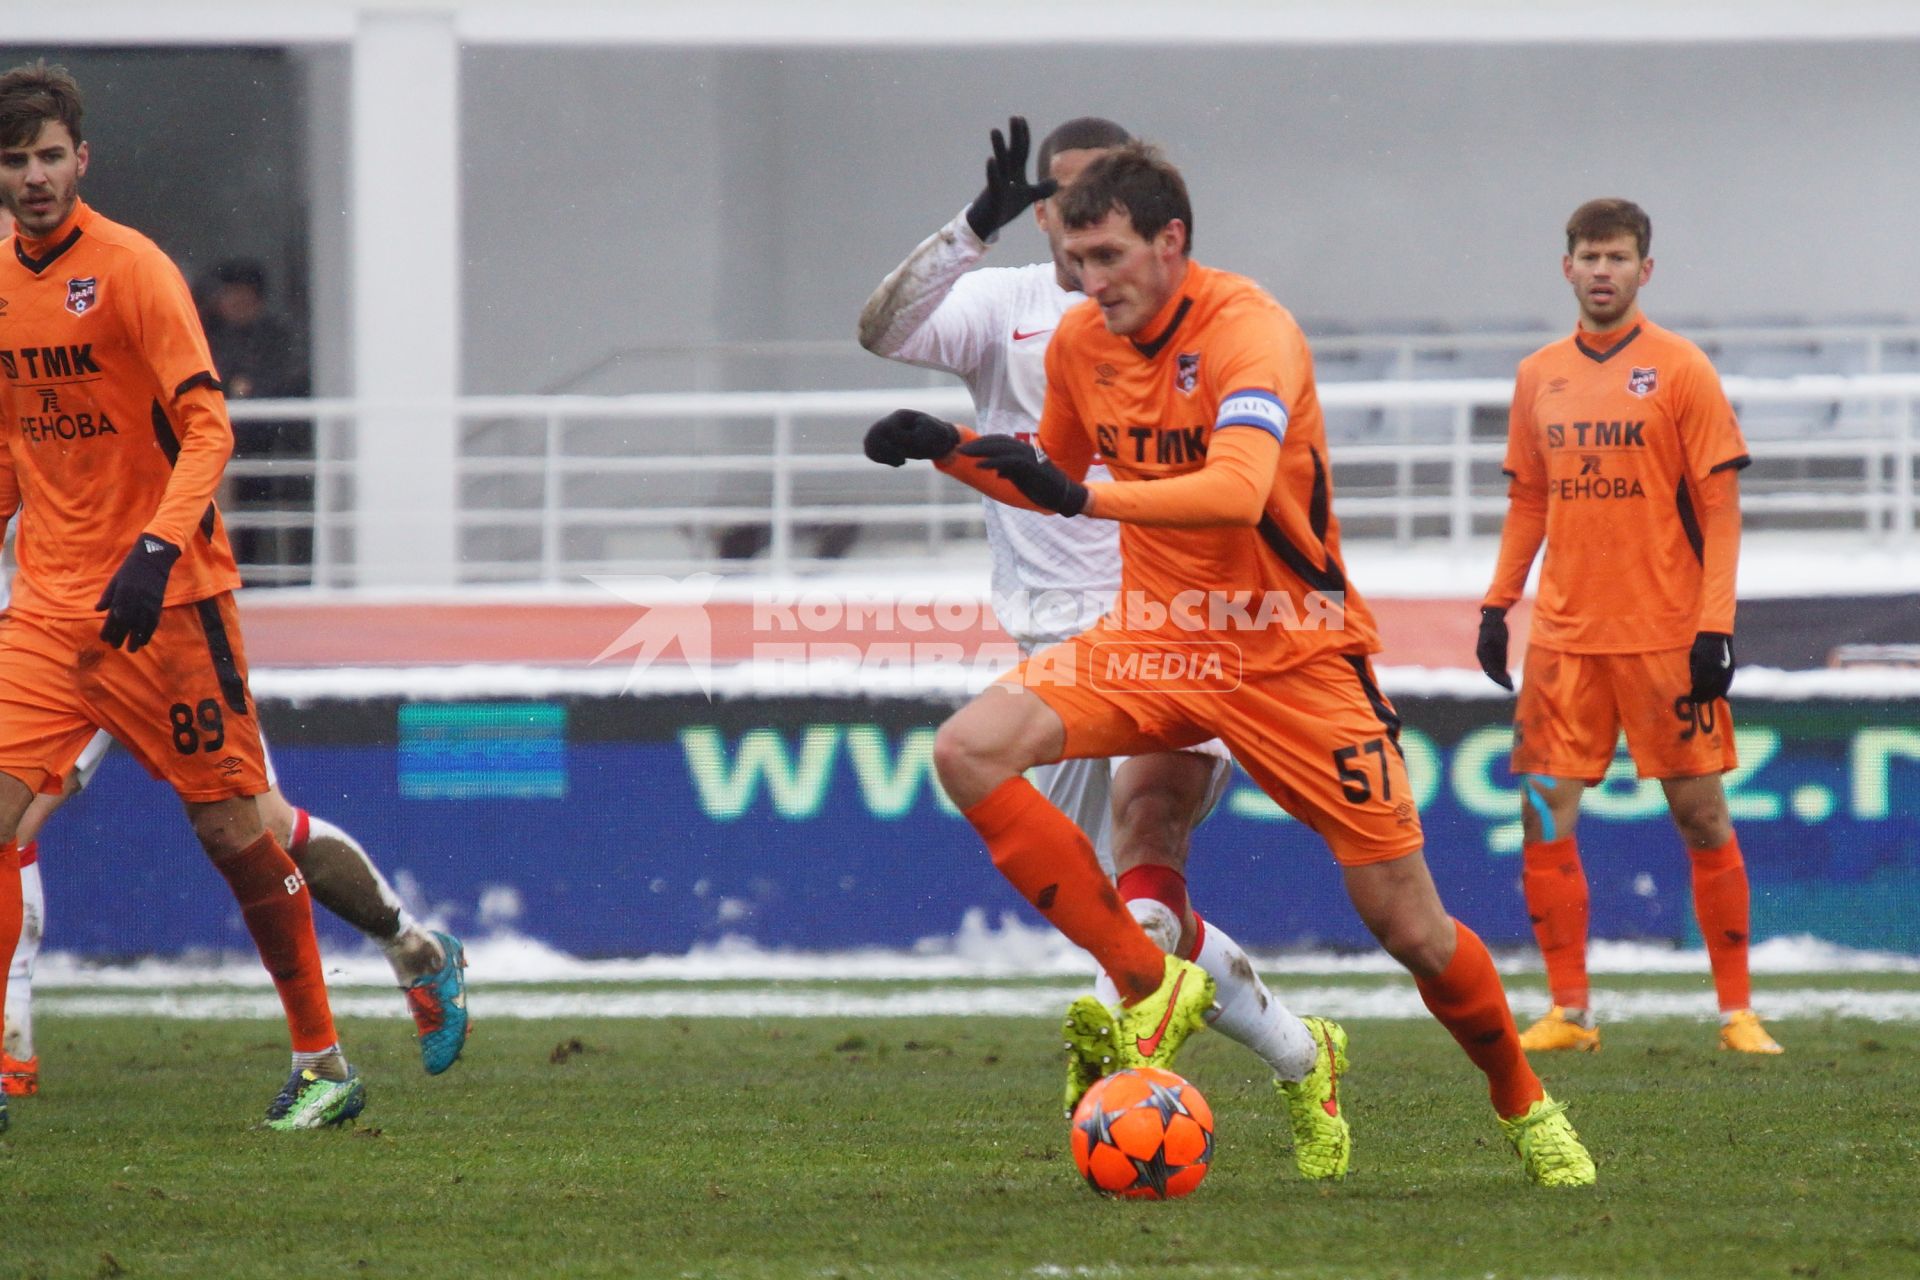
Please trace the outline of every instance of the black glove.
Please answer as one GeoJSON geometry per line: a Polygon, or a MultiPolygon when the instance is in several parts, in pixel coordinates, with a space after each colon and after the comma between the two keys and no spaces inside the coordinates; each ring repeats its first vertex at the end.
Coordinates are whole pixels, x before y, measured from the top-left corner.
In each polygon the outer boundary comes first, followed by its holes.
{"type": "Polygon", "coordinates": [[[954,425],[921,412],[903,409],[894,411],[870,427],[862,443],[866,457],[877,463],[899,468],[908,459],[935,460],[942,459],[960,443],[960,432],[954,425]]]}
{"type": "Polygon", "coordinates": [[[1031,446],[1011,436],[989,435],[979,437],[960,447],[960,453],[980,460],[982,467],[1009,481],[1026,497],[1037,505],[1065,516],[1076,516],[1083,510],[1090,494],[1084,485],[1074,481],[1056,466],[1040,457],[1031,446]]]}
{"type": "Polygon", "coordinates": [[[1009,121],[1009,142],[997,128],[990,133],[994,156],[986,163],[986,186],[966,212],[967,221],[982,241],[988,241],[1031,205],[1052,195],[1059,185],[1048,177],[1035,184],[1028,184],[1026,173],[1029,145],[1029,128],[1024,117],[1014,116],[1009,121]]]}
{"type": "Polygon", "coordinates": [[[1483,672],[1497,684],[1510,691],[1515,689],[1508,668],[1509,631],[1505,617],[1506,609],[1482,605],[1480,612],[1480,622],[1476,650],[1476,657],[1483,672]]]}
{"type": "Polygon", "coordinates": [[[111,647],[123,647],[130,654],[138,651],[152,638],[159,622],[171,570],[181,554],[181,548],[144,531],[127,553],[94,608],[107,613],[99,638],[111,647]]]}
{"type": "Polygon", "coordinates": [[[1689,655],[1689,666],[1692,686],[1687,698],[1697,704],[1704,704],[1725,697],[1730,689],[1736,662],[1730,633],[1704,632],[1697,633],[1689,655]]]}

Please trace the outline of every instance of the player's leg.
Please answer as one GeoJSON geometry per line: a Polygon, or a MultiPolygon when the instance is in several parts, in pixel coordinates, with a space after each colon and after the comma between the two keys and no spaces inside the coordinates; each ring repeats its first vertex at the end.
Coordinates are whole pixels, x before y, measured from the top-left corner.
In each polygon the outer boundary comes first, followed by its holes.
{"type": "Polygon", "coordinates": [[[1709,957],[1721,1018],[1721,1046],[1729,1050],[1774,1055],[1783,1051],[1752,1010],[1748,951],[1750,936],[1750,888],[1744,861],[1731,821],[1721,776],[1716,774],[1702,777],[1662,779],[1662,786],[1691,862],[1691,888],[1696,917],[1709,957]]]}
{"type": "Polygon", "coordinates": [[[1252,681],[1229,705],[1231,720],[1221,728],[1244,768],[1271,798],[1322,835],[1341,867],[1348,893],[1363,923],[1389,953],[1413,975],[1424,1003],[1486,1077],[1494,1108],[1533,1180],[1560,1186],[1592,1182],[1592,1165],[1557,1105],[1548,1100],[1525,1056],[1502,983],[1485,946],[1472,930],[1448,915],[1422,854],[1423,835],[1398,737],[1400,718],[1379,690],[1364,657],[1320,658],[1278,676],[1252,681]]]}
{"type": "Polygon", "coordinates": [[[1562,653],[1536,645],[1529,646],[1516,713],[1512,769],[1521,785],[1522,887],[1528,917],[1544,962],[1551,1000],[1549,1011],[1521,1033],[1521,1046],[1528,1051],[1598,1050],[1601,1036],[1592,1013],[1587,960],[1590,912],[1589,886],[1578,850],[1577,827],[1579,803],[1587,786],[1603,777],[1612,760],[1621,727],[1605,658],[1562,653]]]}
{"type": "Polygon", "coordinates": [[[1190,902],[1185,874],[1193,831],[1215,805],[1231,775],[1231,759],[1199,750],[1157,753],[1129,758],[1114,771],[1113,804],[1118,887],[1129,910],[1162,949],[1198,963],[1216,982],[1216,1004],[1208,1019],[1211,1027],[1253,1050],[1270,1065],[1279,1079],[1298,1082],[1315,1068],[1316,1039],[1305,1023],[1269,990],[1238,943],[1213,919],[1202,919],[1190,902]]]}
{"type": "Polygon", "coordinates": [[[37,837],[53,814],[89,783],[112,744],[109,734],[95,733],[68,774],[59,794],[36,793],[18,823],[16,841],[20,851],[23,897],[23,926],[6,987],[4,1045],[0,1047],[0,1087],[13,1094],[37,1093],[38,1065],[32,1034],[32,971],[44,934],[45,907],[44,890],[38,863],[37,837]]]}
{"type": "MultiPolygon", "coordinates": [[[[364,1103],[364,1086],[345,1060],[334,1025],[312,918],[311,896],[297,867],[261,819],[258,797],[268,789],[265,755],[247,686],[243,644],[231,595],[164,609],[153,638],[138,656],[111,650],[79,672],[78,689],[95,723],[109,732],[154,776],[167,782],[181,799],[202,848],[227,883],[284,1008],[294,1061],[287,1084],[269,1108],[268,1125],[277,1129],[311,1128],[356,1116],[364,1103]]],[[[75,648],[92,639],[75,623],[75,648]]]]}
{"type": "Polygon", "coordinates": [[[429,931],[411,915],[358,841],[340,827],[292,806],[275,783],[260,799],[261,818],[300,869],[314,900],[381,946],[408,1001],[409,1012],[415,1022],[423,1064],[429,1074],[441,1074],[458,1059],[470,1030],[466,1000],[463,947],[453,935],[429,931]]]}
{"type": "Polygon", "coordinates": [[[1732,717],[1725,698],[1698,705],[1685,696],[1692,684],[1688,649],[1613,657],[1615,687],[1622,706],[1628,746],[1641,778],[1659,778],[1690,861],[1692,894],[1697,920],[1709,957],[1721,1015],[1720,1046],[1737,1051],[1776,1055],[1782,1051],[1752,1010],[1749,968],[1750,888],[1742,854],[1731,820],[1721,775],[1738,765],[1732,717]]]}
{"type": "Polygon", "coordinates": [[[8,972],[4,1000],[4,1036],[0,1038],[0,1088],[6,1095],[23,1096],[38,1092],[38,1059],[34,1045],[31,1002],[34,965],[44,936],[45,901],[35,843],[16,843],[22,900],[22,916],[19,935],[8,972]]]}
{"type": "Polygon", "coordinates": [[[1109,876],[1116,875],[1112,810],[1112,785],[1114,762],[1104,758],[1069,758],[1028,770],[1027,777],[1048,802],[1063,813],[1088,837],[1100,867],[1109,876]]]}
{"type": "MultiPolygon", "coordinates": [[[[943,787],[982,838],[996,866],[1029,903],[1113,977],[1124,1003],[1114,1014],[1089,995],[1073,1003],[1065,1030],[1069,1053],[1082,1059],[1089,1074],[1101,1070],[1103,1052],[1122,1064],[1168,1064],[1214,1000],[1212,981],[1197,967],[1162,953],[1125,909],[1110,878],[1103,873],[1086,836],[1021,775],[1030,767],[1062,758],[1123,755],[1167,745],[1149,737],[1120,705],[1118,695],[1096,689],[1086,666],[1094,641],[1084,636],[1036,655],[951,717],[935,736],[934,761],[943,787]]],[[[1070,1079],[1068,1105],[1076,1100],[1070,1079]]]]}
{"type": "MultiPolygon", "coordinates": [[[[12,610],[0,617],[0,1010],[5,1008],[14,955],[24,923],[24,902],[17,836],[36,793],[56,791],[94,732],[70,678],[74,647],[61,624],[12,610]]],[[[5,1093],[0,1090],[0,1129],[6,1128],[5,1093]]]]}
{"type": "MultiPolygon", "coordinates": [[[[24,909],[18,845],[12,836],[33,794],[27,783],[5,772],[0,772],[0,830],[5,832],[5,839],[0,844],[0,1007],[4,1007],[15,950],[21,933],[24,909]]],[[[0,1091],[0,1133],[8,1128],[7,1091],[0,1091]]]]}

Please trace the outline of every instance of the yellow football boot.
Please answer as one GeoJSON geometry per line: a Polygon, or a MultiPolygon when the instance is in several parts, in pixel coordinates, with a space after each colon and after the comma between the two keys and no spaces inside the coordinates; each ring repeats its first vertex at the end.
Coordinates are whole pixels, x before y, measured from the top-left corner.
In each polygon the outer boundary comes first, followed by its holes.
{"type": "Polygon", "coordinates": [[[1519,1039],[1520,1047],[1526,1052],[1574,1051],[1585,1052],[1597,1052],[1600,1047],[1600,1032],[1597,1026],[1585,1028],[1571,1018],[1563,1007],[1554,1004],[1547,1014],[1522,1032],[1519,1039]]]}
{"type": "Polygon", "coordinates": [[[1131,1007],[1122,1007],[1115,1012],[1115,1036],[1120,1068],[1150,1066],[1170,1069],[1180,1048],[1189,1035],[1205,1027],[1205,1015],[1215,1002],[1214,979],[1196,964],[1168,954],[1165,958],[1163,981],[1155,991],[1131,1007]]]}
{"type": "Polygon", "coordinates": [[[1720,1049],[1725,1050],[1757,1054],[1780,1054],[1784,1052],[1783,1047],[1773,1039],[1754,1012],[1749,1009],[1734,1012],[1720,1028],[1720,1049]]]}
{"type": "Polygon", "coordinates": [[[1523,1115],[1512,1118],[1499,1118],[1500,1127],[1522,1161],[1528,1179],[1536,1185],[1548,1187],[1573,1187],[1594,1185],[1597,1179],[1595,1164],[1565,1115],[1565,1105],[1544,1096],[1523,1115]]]}

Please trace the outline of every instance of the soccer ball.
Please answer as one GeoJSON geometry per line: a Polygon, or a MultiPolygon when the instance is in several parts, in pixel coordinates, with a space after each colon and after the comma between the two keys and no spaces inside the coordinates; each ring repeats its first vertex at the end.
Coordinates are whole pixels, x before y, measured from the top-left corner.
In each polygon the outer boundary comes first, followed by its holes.
{"type": "Polygon", "coordinates": [[[1212,1111],[1198,1090],[1185,1079],[1167,1070],[1145,1067],[1116,1072],[1097,1081],[1081,1099],[1071,1119],[1071,1146],[1076,1165],[1092,1189],[1110,1196],[1145,1199],[1172,1199],[1191,1193],[1205,1177],[1214,1148],[1212,1111]]]}

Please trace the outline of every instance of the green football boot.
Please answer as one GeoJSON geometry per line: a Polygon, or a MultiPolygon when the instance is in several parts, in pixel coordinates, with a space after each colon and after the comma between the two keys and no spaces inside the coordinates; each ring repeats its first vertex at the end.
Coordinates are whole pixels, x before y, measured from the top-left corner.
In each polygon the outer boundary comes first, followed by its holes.
{"type": "Polygon", "coordinates": [[[1274,1085],[1286,1103],[1294,1138],[1296,1165],[1306,1179],[1341,1179],[1347,1174],[1351,1151],[1351,1131],[1340,1100],[1340,1081],[1348,1070],[1347,1033],[1336,1023],[1320,1017],[1306,1017],[1302,1020],[1315,1040],[1316,1050],[1314,1067],[1300,1082],[1276,1080],[1274,1085]]]}

